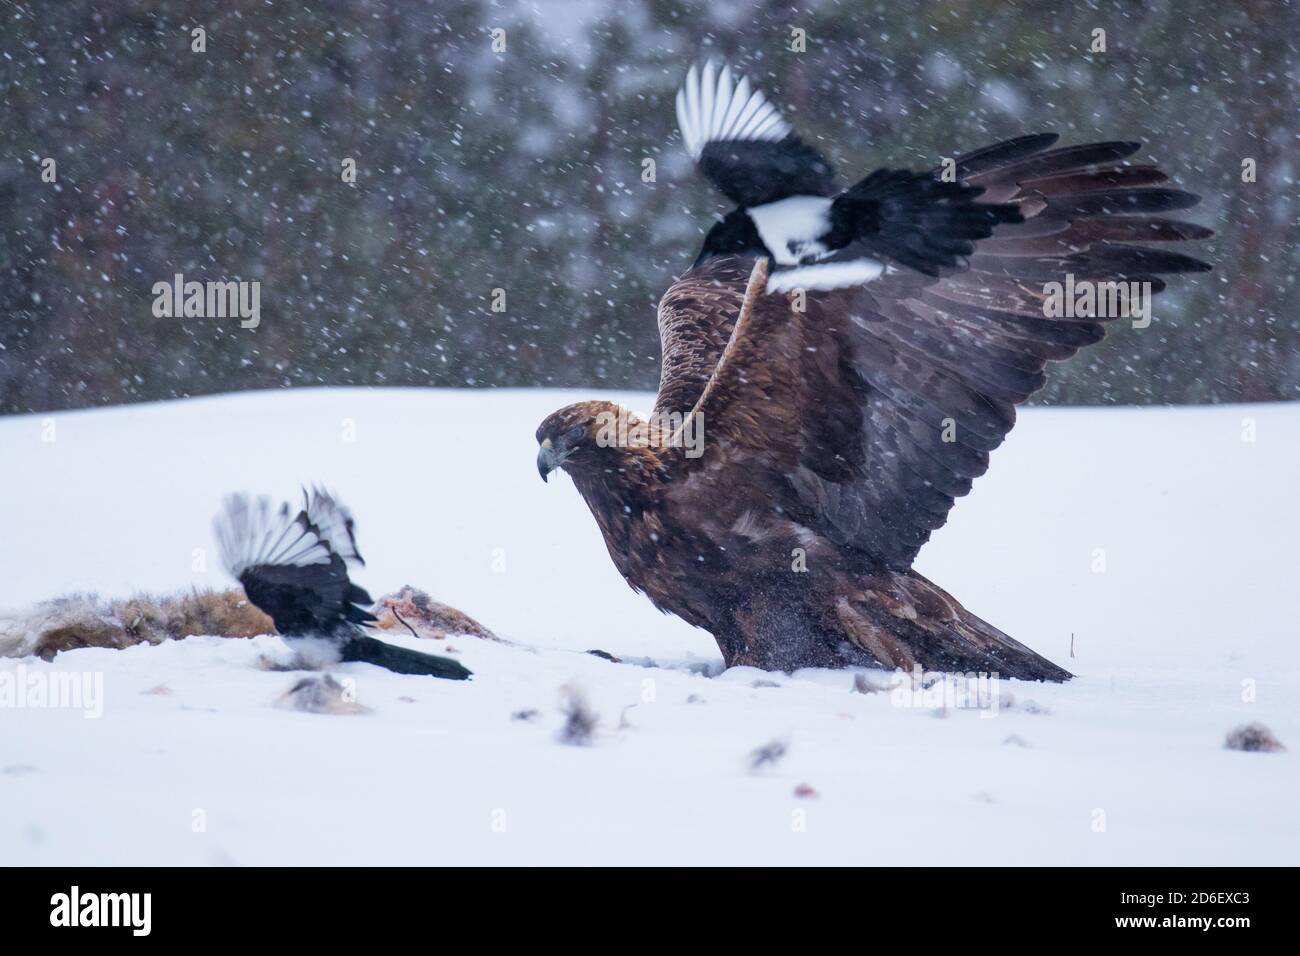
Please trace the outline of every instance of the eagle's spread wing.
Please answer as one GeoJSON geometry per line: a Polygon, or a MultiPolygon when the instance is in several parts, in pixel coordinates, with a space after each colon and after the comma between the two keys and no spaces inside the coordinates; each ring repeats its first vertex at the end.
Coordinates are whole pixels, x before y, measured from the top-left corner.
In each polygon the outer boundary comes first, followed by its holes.
{"type": "Polygon", "coordinates": [[[966,494],[1015,421],[1014,407],[1043,385],[1047,361],[1064,359],[1101,338],[1104,318],[1046,318],[1044,284],[1073,274],[1076,281],[1149,281],[1154,292],[1165,287],[1155,274],[1209,269],[1193,257],[1129,243],[1204,238],[1210,230],[1151,215],[1194,205],[1196,196],[1151,185],[1166,178],[1154,167],[1121,165],[1137,144],[1105,143],[1047,151],[1054,136],[1024,137],[957,159],[959,177],[986,190],[985,201],[1019,203],[1026,222],[1004,225],[976,245],[968,270],[938,279],[901,269],[861,287],[807,294],[802,312],[787,295],[757,294],[745,322],[737,322],[753,260],[713,259],[682,277],[666,294],[659,310],[665,361],[656,412],[702,412],[705,456],[681,467],[704,468],[716,456],[728,456],[775,478],[772,506],[852,552],[895,569],[908,567],[959,496],[966,494]]]}
{"type": "Polygon", "coordinates": [[[683,275],[664,294],[657,309],[661,344],[661,380],[654,410],[655,414],[688,412],[693,408],[713,374],[730,336],[743,299],[753,260],[728,257],[711,260],[683,275]]]}

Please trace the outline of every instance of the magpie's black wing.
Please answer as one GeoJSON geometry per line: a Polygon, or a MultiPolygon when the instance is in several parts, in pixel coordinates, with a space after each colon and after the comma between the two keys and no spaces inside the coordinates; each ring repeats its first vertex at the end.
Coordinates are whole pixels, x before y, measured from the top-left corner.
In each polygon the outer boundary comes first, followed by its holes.
{"type": "Polygon", "coordinates": [[[260,564],[248,568],[237,576],[249,599],[272,618],[279,632],[286,635],[335,634],[348,623],[364,623],[374,619],[353,601],[372,602],[368,594],[349,580],[345,563],[336,555],[332,555],[326,564],[301,565],[260,564]]]}
{"type": "Polygon", "coordinates": [[[833,172],[827,161],[816,151],[792,134],[775,143],[734,140],[708,142],[697,160],[700,169],[725,195],[739,206],[750,208],[797,195],[826,196],[834,190],[833,172]]]}
{"type": "Polygon", "coordinates": [[[367,591],[350,581],[347,564],[364,562],[356,548],[353,519],[347,509],[327,492],[315,488],[305,496],[304,507],[295,514],[286,503],[275,509],[268,498],[251,499],[245,495],[229,496],[215,526],[226,568],[243,586],[250,600],[272,618],[280,634],[332,636],[374,619],[365,608],[373,603],[367,591]]]}
{"type": "MultiPolygon", "coordinates": [[[[974,253],[977,240],[990,238],[999,224],[1023,222],[1023,216],[1016,204],[979,202],[984,190],[957,181],[945,182],[934,173],[882,168],[834,198],[829,215],[836,252],[820,261],[830,262],[854,260],[867,255],[874,261],[896,263],[934,277],[964,267],[965,259],[974,253]]],[[[785,284],[795,288],[805,281],[791,275],[785,284]]]]}
{"type": "Polygon", "coordinates": [[[729,66],[718,68],[710,61],[701,71],[692,66],[677,97],[677,118],[686,148],[704,175],[722,192],[739,206],[753,207],[795,195],[829,195],[835,191],[833,167],[822,155],[799,139],[772,104],[742,76],[735,82],[729,66]]]}

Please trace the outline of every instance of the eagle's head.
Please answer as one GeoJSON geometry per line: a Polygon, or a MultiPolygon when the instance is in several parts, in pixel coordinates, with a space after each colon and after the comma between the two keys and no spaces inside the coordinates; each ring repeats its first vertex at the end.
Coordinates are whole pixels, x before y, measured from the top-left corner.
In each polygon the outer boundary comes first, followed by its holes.
{"type": "Polygon", "coordinates": [[[536,436],[539,446],[537,465],[541,477],[546,480],[550,472],[562,466],[566,471],[601,460],[603,450],[618,444],[620,422],[637,421],[633,414],[610,401],[589,401],[569,405],[554,412],[545,419],[537,429],[536,436]]]}

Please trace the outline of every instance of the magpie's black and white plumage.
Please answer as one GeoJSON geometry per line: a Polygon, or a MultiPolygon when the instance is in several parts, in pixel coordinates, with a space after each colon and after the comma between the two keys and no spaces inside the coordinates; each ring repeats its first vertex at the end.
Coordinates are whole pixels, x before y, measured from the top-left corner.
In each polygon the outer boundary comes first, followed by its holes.
{"type": "Polygon", "coordinates": [[[287,502],[275,507],[269,498],[230,495],[214,525],[226,569],[241,583],[250,601],[271,617],[280,634],[300,647],[310,646],[314,656],[322,656],[326,662],[370,662],[398,673],[464,679],[472,673],[454,660],[387,644],[365,634],[362,627],[376,620],[367,608],[374,602],[367,592],[349,579],[348,565],[365,565],[356,545],[355,523],[349,511],[329,492],[316,488],[304,493],[303,507],[295,513],[287,502]]]}
{"type": "Polygon", "coordinates": [[[730,66],[707,63],[701,71],[692,67],[677,98],[677,117],[686,148],[705,176],[738,207],[710,230],[695,266],[722,256],[767,256],[772,263],[767,292],[847,288],[875,280],[890,268],[905,267],[933,277],[961,267],[977,241],[990,237],[998,224],[1022,222],[1022,214],[1015,204],[976,202],[985,190],[959,181],[945,182],[937,171],[879,170],[841,191],[829,162],[797,136],[772,104],[744,78],[734,79],[730,66]]]}

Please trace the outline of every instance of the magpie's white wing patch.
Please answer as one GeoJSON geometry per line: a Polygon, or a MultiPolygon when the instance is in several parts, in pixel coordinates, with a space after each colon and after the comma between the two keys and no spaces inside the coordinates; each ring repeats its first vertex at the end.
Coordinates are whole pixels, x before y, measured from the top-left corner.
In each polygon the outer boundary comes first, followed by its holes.
{"type": "Polygon", "coordinates": [[[752,89],[747,77],[735,81],[730,67],[724,63],[720,70],[710,60],[701,70],[691,67],[675,102],[679,126],[688,154],[698,162],[707,143],[742,140],[777,142],[789,135],[792,129],[761,91],[752,89]]]}
{"type": "Polygon", "coordinates": [[[314,488],[303,509],[293,514],[287,502],[276,508],[268,497],[237,494],[227,497],[223,511],[213,524],[226,570],[236,578],[249,568],[261,565],[304,566],[329,563],[335,552],[345,560],[360,562],[353,535],[353,523],[350,513],[328,493],[314,488]]]}

